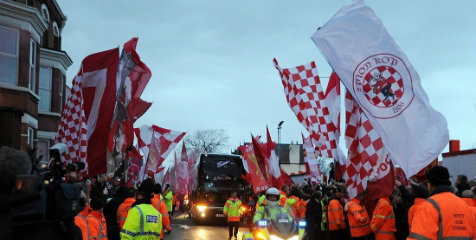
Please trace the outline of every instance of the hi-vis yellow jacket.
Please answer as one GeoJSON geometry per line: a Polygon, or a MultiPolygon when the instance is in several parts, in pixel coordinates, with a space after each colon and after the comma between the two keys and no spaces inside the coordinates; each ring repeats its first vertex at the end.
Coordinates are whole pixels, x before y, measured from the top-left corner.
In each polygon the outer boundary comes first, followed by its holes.
{"type": "Polygon", "coordinates": [[[239,222],[240,220],[240,214],[239,209],[240,211],[241,202],[238,198],[232,199],[234,198],[229,198],[225,204],[224,208],[223,210],[224,214],[228,216],[228,222],[239,222]]]}
{"type": "Polygon", "coordinates": [[[148,240],[150,239],[159,240],[162,228],[162,218],[160,213],[150,204],[140,204],[129,209],[127,218],[124,224],[120,234],[122,239],[148,240]]]}

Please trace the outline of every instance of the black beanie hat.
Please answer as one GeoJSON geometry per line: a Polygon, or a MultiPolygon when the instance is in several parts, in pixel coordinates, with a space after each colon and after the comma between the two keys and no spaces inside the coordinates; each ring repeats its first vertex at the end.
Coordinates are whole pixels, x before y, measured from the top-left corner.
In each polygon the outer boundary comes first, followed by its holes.
{"type": "Polygon", "coordinates": [[[154,187],[154,193],[156,194],[160,194],[162,192],[162,188],[160,184],[155,184],[154,187]]]}
{"type": "Polygon", "coordinates": [[[138,189],[138,192],[141,193],[142,196],[147,199],[152,199],[153,197],[154,188],[154,184],[151,178],[144,180],[140,185],[138,189]]]}
{"type": "Polygon", "coordinates": [[[97,198],[93,198],[92,200],[91,198],[90,207],[94,210],[98,210],[102,208],[103,208],[104,205],[102,200],[97,198]]]}
{"type": "Polygon", "coordinates": [[[412,188],[414,195],[415,198],[421,198],[425,199],[428,198],[430,193],[428,189],[425,185],[420,183],[421,184],[416,185],[412,185],[412,188]]]}
{"type": "Polygon", "coordinates": [[[433,167],[426,172],[426,176],[429,182],[436,186],[445,185],[451,185],[451,183],[449,179],[450,176],[449,175],[448,169],[442,166],[437,166],[433,167]]]}

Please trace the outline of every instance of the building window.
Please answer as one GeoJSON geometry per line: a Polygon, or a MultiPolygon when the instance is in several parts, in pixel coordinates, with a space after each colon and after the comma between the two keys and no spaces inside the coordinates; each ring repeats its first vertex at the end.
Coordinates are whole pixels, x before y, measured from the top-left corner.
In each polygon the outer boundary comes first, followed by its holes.
{"type": "Polygon", "coordinates": [[[51,107],[51,97],[52,75],[52,69],[50,68],[44,67],[40,67],[39,91],[39,95],[40,99],[39,104],[39,111],[48,112],[50,111],[51,107]]]}
{"type": "Polygon", "coordinates": [[[57,24],[54,20],[53,25],[53,34],[55,37],[59,37],[60,36],[60,32],[57,24]]]}
{"type": "Polygon", "coordinates": [[[63,90],[64,83],[64,79],[63,75],[60,75],[59,82],[59,92],[58,90],[59,94],[59,113],[62,113],[63,103],[63,94],[64,88],[63,90]]]}
{"type": "Polygon", "coordinates": [[[29,89],[35,92],[36,82],[36,72],[37,46],[33,39],[31,39],[30,42],[30,68],[29,79],[29,89]]]}
{"type": "Polygon", "coordinates": [[[32,150],[34,146],[34,129],[30,127],[28,127],[27,132],[27,146],[29,146],[32,150]]]}
{"type": "Polygon", "coordinates": [[[42,4],[41,7],[41,13],[43,18],[48,25],[50,21],[50,19],[49,12],[47,6],[44,4],[42,4]]]}
{"type": "Polygon", "coordinates": [[[49,159],[49,155],[50,141],[48,140],[42,139],[38,139],[37,144],[37,158],[39,158],[41,157],[40,161],[46,163],[48,163],[49,159]]]}
{"type": "Polygon", "coordinates": [[[53,36],[54,49],[59,50],[61,49],[60,44],[60,33],[57,23],[54,21],[52,25],[53,25],[53,34],[54,38],[53,36]]]}
{"type": "Polygon", "coordinates": [[[17,85],[18,61],[18,49],[19,35],[19,31],[1,26],[0,27],[0,83],[12,85],[17,85]]]}

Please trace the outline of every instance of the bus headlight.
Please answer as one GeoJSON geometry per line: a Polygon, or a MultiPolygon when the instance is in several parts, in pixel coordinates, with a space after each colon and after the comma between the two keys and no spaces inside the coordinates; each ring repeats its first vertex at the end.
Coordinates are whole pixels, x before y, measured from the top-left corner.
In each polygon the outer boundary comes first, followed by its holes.
{"type": "Polygon", "coordinates": [[[199,212],[204,212],[207,208],[207,206],[203,205],[197,205],[196,207],[199,212]]]}
{"type": "Polygon", "coordinates": [[[300,229],[301,228],[305,228],[307,226],[307,222],[305,221],[299,221],[298,225],[300,229]]]}

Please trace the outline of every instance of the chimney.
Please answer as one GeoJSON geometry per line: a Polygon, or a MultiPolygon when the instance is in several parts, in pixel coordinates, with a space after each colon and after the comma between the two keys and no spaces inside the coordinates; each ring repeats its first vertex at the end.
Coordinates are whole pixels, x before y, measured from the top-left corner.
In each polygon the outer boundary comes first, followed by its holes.
{"type": "Polygon", "coordinates": [[[449,152],[459,152],[460,150],[460,140],[450,140],[449,143],[449,152]]]}

